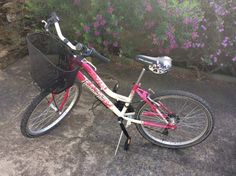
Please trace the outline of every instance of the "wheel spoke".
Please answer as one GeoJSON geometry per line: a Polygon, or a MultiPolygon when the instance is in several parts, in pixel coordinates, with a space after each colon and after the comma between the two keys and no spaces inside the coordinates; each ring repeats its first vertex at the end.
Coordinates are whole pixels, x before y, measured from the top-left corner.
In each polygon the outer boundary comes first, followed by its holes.
{"type": "Polygon", "coordinates": [[[186,117],[182,117],[182,121],[189,120],[200,117],[203,117],[201,116],[206,114],[203,112],[195,115],[194,115],[186,117]]]}
{"type": "Polygon", "coordinates": [[[70,88],[69,95],[67,101],[66,101],[62,111],[59,113],[51,106],[56,106],[54,107],[60,106],[64,99],[66,91],[63,92],[59,94],[54,95],[54,99],[51,103],[51,105],[49,105],[50,100],[52,95],[43,97],[35,108],[31,114],[30,118],[28,119],[27,126],[28,126],[26,130],[29,130],[30,135],[39,135],[44,133],[51,129],[63,119],[70,111],[76,102],[79,96],[79,92],[80,90],[78,86],[74,86],[70,88]]]}
{"type": "MultiPolygon", "coordinates": [[[[198,108],[198,106],[195,107],[189,113],[185,115],[184,119],[185,118],[199,111],[199,110],[198,111],[195,111],[198,108]]],[[[201,109],[200,109],[201,110],[201,109]]]]}
{"type": "MultiPolygon", "coordinates": [[[[54,114],[50,114],[49,117],[48,115],[46,119],[45,117],[47,116],[45,116],[38,121],[37,122],[35,125],[36,125],[36,129],[37,128],[42,124],[44,124],[42,123],[46,121],[44,120],[46,120],[54,114]]],[[[34,124],[33,126],[35,127],[34,124]]]]}
{"type": "MultiPolygon", "coordinates": [[[[209,135],[209,131],[211,131],[212,127],[211,121],[212,117],[208,109],[201,100],[201,99],[194,95],[187,93],[181,91],[177,91],[181,95],[173,94],[160,96],[155,98],[154,100],[161,101],[162,104],[170,109],[175,115],[167,117],[167,120],[175,124],[178,127],[175,129],[168,129],[168,134],[163,134],[160,128],[153,127],[149,128],[141,125],[141,128],[137,128],[142,134],[146,134],[143,136],[155,144],[161,144],[165,146],[171,146],[180,147],[193,144],[199,140],[203,140],[203,136],[209,135]],[[207,128],[211,128],[210,130],[207,128]]],[[[148,105],[144,104],[142,108],[141,106],[139,111],[138,109],[138,118],[141,120],[157,121],[161,122],[162,119],[155,117],[142,115],[143,111],[144,112],[148,110],[144,107],[148,105]]],[[[161,111],[163,113],[167,112],[161,111]]]]}
{"type": "Polygon", "coordinates": [[[50,108],[45,109],[42,113],[38,112],[41,114],[36,115],[32,118],[30,119],[35,120],[47,114],[48,113],[48,109],[50,108]]]}
{"type": "Polygon", "coordinates": [[[35,123],[36,121],[36,123],[42,119],[48,114],[49,108],[45,110],[45,111],[35,118],[32,119],[32,123],[35,123]]]}
{"type": "Polygon", "coordinates": [[[49,117],[45,119],[38,127],[39,129],[43,129],[41,128],[45,127],[50,124],[50,123],[53,118],[54,116],[55,118],[55,114],[50,114],[52,115],[48,116],[49,117]]]}
{"type": "Polygon", "coordinates": [[[196,130],[196,128],[200,129],[202,127],[196,124],[198,123],[182,123],[177,126],[179,127],[184,127],[195,128],[196,130]]]}
{"type": "Polygon", "coordinates": [[[184,105],[183,106],[177,113],[178,114],[182,113],[184,110],[185,109],[187,109],[185,108],[189,106],[188,102],[190,101],[185,101],[184,105]]]}

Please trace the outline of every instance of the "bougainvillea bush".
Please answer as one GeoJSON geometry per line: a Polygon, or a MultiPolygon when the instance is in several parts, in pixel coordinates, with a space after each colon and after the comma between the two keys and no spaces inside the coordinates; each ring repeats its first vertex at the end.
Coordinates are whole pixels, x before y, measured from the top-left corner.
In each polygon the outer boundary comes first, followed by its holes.
{"type": "Polygon", "coordinates": [[[216,65],[222,68],[230,68],[233,75],[236,76],[236,0],[209,0],[207,1],[202,1],[201,8],[204,13],[204,17],[201,21],[199,27],[199,37],[198,41],[205,43],[206,47],[201,51],[202,59],[211,65],[216,65]]]}
{"type": "Polygon", "coordinates": [[[214,70],[217,68],[224,68],[231,69],[231,73],[235,74],[236,52],[236,4],[235,0],[161,0],[128,0],[124,1],[110,0],[29,0],[25,2],[27,8],[36,19],[45,18],[53,11],[56,11],[62,19],[62,26],[67,35],[103,51],[122,56],[134,57],[135,55],[140,53],[152,55],[170,55],[177,61],[185,62],[187,66],[192,65],[199,68],[214,70]]]}

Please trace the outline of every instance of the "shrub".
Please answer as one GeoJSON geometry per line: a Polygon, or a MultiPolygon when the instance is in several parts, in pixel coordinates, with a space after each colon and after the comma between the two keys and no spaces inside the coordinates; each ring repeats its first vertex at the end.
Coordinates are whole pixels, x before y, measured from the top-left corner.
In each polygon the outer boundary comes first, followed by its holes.
{"type": "Polygon", "coordinates": [[[235,26],[235,11],[236,6],[234,1],[230,0],[210,0],[206,1],[188,0],[128,0],[124,1],[110,0],[70,0],[66,1],[62,0],[28,0],[26,4],[28,10],[38,19],[47,17],[52,11],[56,11],[62,19],[62,27],[66,35],[88,44],[118,55],[124,55],[131,57],[140,52],[155,55],[172,55],[176,60],[184,58],[185,62],[191,65],[202,66],[206,66],[211,69],[224,66],[235,68],[236,57],[235,54],[235,31],[232,26],[235,26]]]}
{"type": "Polygon", "coordinates": [[[217,66],[223,68],[231,68],[231,72],[236,76],[236,35],[236,2],[232,0],[209,0],[201,3],[201,7],[204,12],[204,17],[200,24],[199,33],[199,37],[198,41],[206,44],[202,51],[202,59],[210,65],[217,66]]]}

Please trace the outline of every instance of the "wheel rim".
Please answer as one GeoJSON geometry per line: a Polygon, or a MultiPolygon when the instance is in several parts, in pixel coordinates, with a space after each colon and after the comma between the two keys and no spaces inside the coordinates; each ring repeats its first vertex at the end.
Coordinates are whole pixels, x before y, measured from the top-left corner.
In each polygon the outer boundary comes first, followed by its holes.
{"type": "Polygon", "coordinates": [[[70,89],[69,96],[61,112],[56,111],[55,107],[60,106],[61,103],[65,94],[65,91],[59,94],[55,94],[55,103],[54,101],[49,105],[48,103],[52,95],[52,94],[47,95],[36,107],[32,113],[28,121],[27,127],[30,134],[35,135],[43,133],[54,127],[56,125],[67,115],[74,105],[79,95],[79,89],[77,85],[73,85],[70,89]]]}
{"type": "MultiPolygon", "coordinates": [[[[192,143],[198,140],[207,132],[209,124],[209,119],[210,113],[208,109],[199,102],[191,98],[181,96],[173,95],[168,96],[158,97],[158,99],[179,117],[179,123],[176,124],[177,128],[175,130],[169,129],[167,136],[163,129],[159,128],[154,128],[141,125],[142,129],[147,136],[153,140],[166,145],[174,145],[178,146],[187,145],[192,143]]],[[[141,120],[146,121],[154,121],[157,123],[164,123],[164,121],[158,117],[149,117],[142,115],[142,112],[151,110],[145,103],[139,112],[141,120]]]]}

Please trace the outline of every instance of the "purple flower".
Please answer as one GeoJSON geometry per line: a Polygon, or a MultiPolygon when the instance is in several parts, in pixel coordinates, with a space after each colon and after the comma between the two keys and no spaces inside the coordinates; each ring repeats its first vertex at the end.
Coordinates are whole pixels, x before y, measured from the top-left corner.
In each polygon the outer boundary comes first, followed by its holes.
{"type": "Polygon", "coordinates": [[[194,19],[193,17],[193,21],[192,24],[193,22],[192,26],[193,24],[193,29],[196,31],[198,29],[199,21],[199,20],[196,16],[194,19]]]}
{"type": "Polygon", "coordinates": [[[191,18],[193,17],[186,17],[183,22],[184,24],[188,25],[192,25],[194,31],[196,31],[198,29],[199,25],[199,19],[197,17],[191,18]]]}
{"type": "Polygon", "coordinates": [[[113,43],[114,48],[115,47],[118,47],[118,42],[117,41],[113,43]]]}
{"type": "Polygon", "coordinates": [[[104,19],[103,18],[100,22],[100,25],[103,26],[106,24],[106,20],[104,19]]]}
{"type": "Polygon", "coordinates": [[[174,27],[170,26],[169,25],[169,30],[166,34],[169,40],[170,44],[170,48],[173,49],[177,48],[178,46],[176,42],[175,35],[174,37],[173,30],[174,32],[174,27]]]}
{"type": "Polygon", "coordinates": [[[227,47],[228,46],[229,38],[230,37],[225,37],[221,44],[223,47],[227,47]]]}
{"type": "Polygon", "coordinates": [[[109,41],[105,40],[104,39],[103,44],[106,48],[109,44],[109,41]]]}
{"type": "Polygon", "coordinates": [[[196,40],[199,36],[197,32],[192,32],[191,37],[192,35],[192,40],[196,40]]]}
{"type": "Polygon", "coordinates": [[[221,49],[218,49],[216,53],[218,56],[221,54],[221,49]]]}
{"type": "Polygon", "coordinates": [[[215,2],[210,2],[210,5],[213,9],[216,14],[220,16],[224,16],[228,14],[228,11],[224,9],[226,8],[222,7],[225,5],[220,5],[215,2]]]}
{"type": "Polygon", "coordinates": [[[99,24],[98,27],[99,25],[104,26],[106,23],[106,21],[102,15],[98,14],[96,17],[96,20],[95,24],[97,22],[99,24]]]}
{"type": "Polygon", "coordinates": [[[214,57],[213,60],[215,63],[217,62],[218,58],[216,57],[214,57]]]}
{"type": "Polygon", "coordinates": [[[99,14],[96,16],[96,20],[93,24],[94,28],[98,28],[100,26],[104,26],[106,24],[106,20],[104,18],[101,14],[99,14]]]}
{"type": "Polygon", "coordinates": [[[223,20],[217,28],[219,32],[224,32],[224,22],[223,20]]]}
{"type": "Polygon", "coordinates": [[[186,17],[183,21],[183,23],[187,25],[192,23],[192,18],[190,17],[186,17]]]}
{"type": "Polygon", "coordinates": [[[86,33],[90,31],[90,27],[86,25],[83,27],[84,32],[86,32],[86,33]]]}
{"type": "Polygon", "coordinates": [[[236,56],[231,59],[233,60],[231,61],[236,62],[236,56]]]}
{"type": "Polygon", "coordinates": [[[111,14],[113,13],[114,9],[111,5],[107,10],[108,13],[111,14]]]}
{"type": "Polygon", "coordinates": [[[201,28],[205,31],[208,29],[203,25],[201,25],[201,28]]]}
{"type": "Polygon", "coordinates": [[[100,32],[99,31],[95,31],[94,34],[95,36],[99,36],[100,34],[100,32]]]}
{"type": "Polygon", "coordinates": [[[196,43],[196,47],[199,48],[201,47],[201,44],[200,43],[196,43]]]}
{"type": "Polygon", "coordinates": [[[191,48],[192,47],[192,43],[189,41],[185,41],[183,45],[183,48],[186,49],[191,48]]]}
{"type": "Polygon", "coordinates": [[[220,29],[217,31],[222,32],[224,31],[224,28],[218,28],[220,29]]]}
{"type": "Polygon", "coordinates": [[[146,12],[151,12],[152,10],[152,6],[150,2],[146,1],[144,3],[144,7],[146,12]]]}
{"type": "Polygon", "coordinates": [[[94,28],[98,28],[100,24],[98,23],[100,22],[96,21],[93,23],[94,28]]]}

